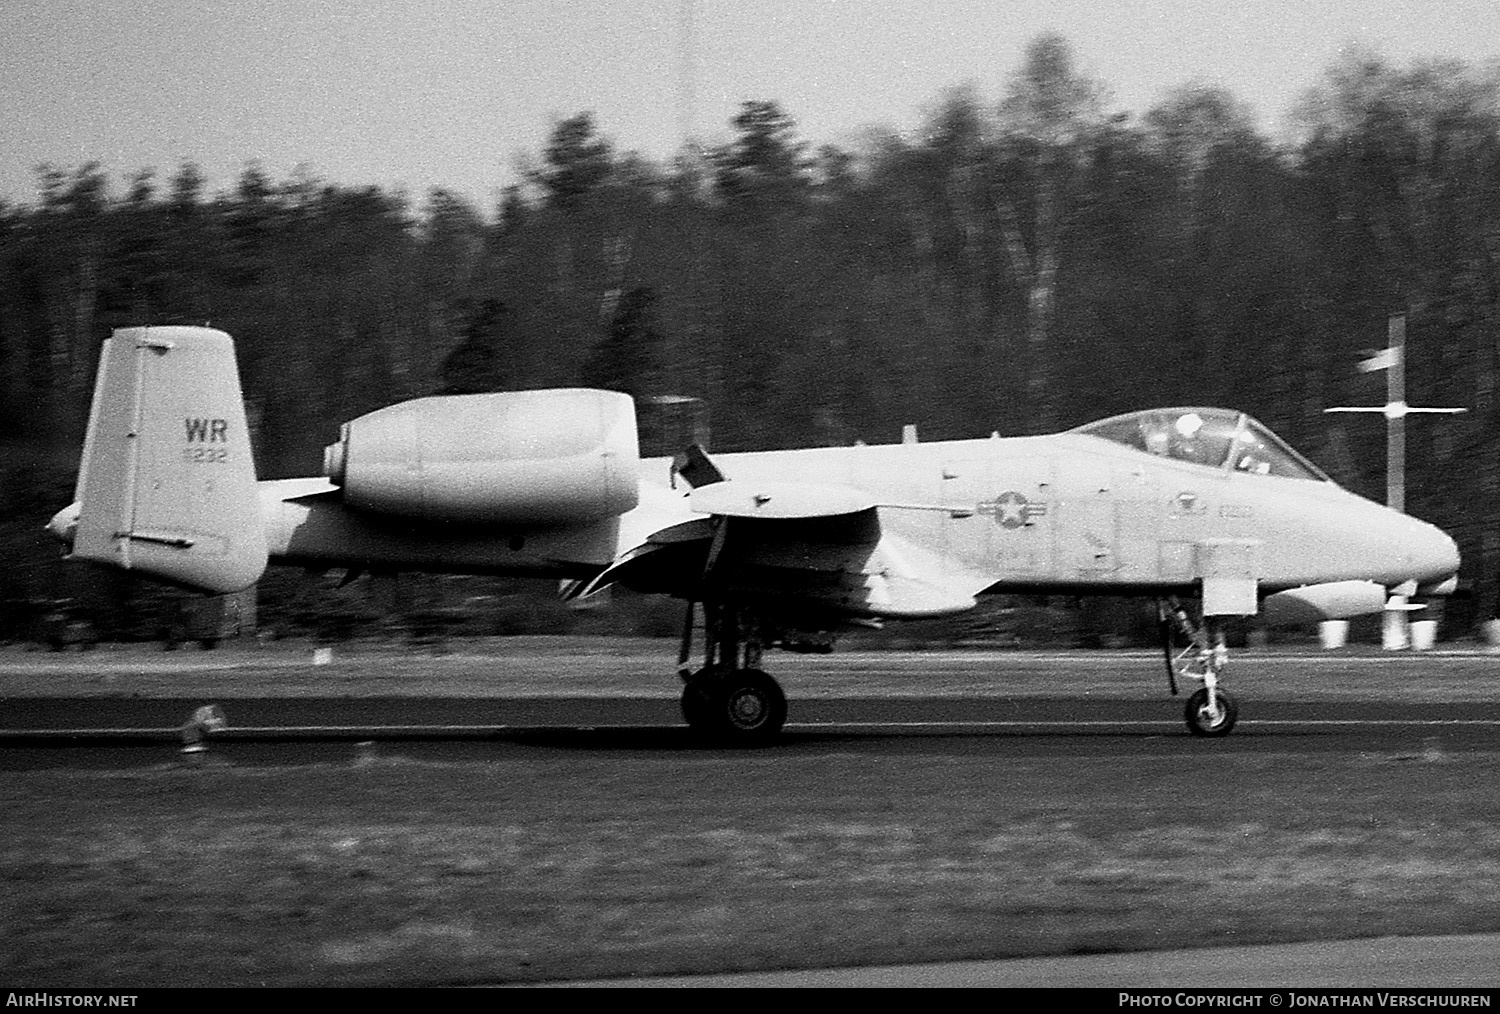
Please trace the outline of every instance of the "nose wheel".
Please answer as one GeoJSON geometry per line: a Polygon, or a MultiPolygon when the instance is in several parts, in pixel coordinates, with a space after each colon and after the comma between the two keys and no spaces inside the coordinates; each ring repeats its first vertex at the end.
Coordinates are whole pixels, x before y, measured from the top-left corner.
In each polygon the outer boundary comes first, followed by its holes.
{"type": "Polygon", "coordinates": [[[1187,701],[1184,714],[1189,730],[1193,735],[1205,737],[1219,737],[1227,735],[1233,728],[1237,719],[1237,704],[1231,696],[1218,690],[1211,697],[1209,689],[1205,687],[1194,692],[1187,701]]]}

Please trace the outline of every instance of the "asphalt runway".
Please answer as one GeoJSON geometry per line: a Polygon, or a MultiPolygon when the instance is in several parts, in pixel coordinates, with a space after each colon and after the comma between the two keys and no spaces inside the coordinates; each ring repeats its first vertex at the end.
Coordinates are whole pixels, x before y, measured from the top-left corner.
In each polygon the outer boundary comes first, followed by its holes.
{"type": "MultiPolygon", "coordinates": [[[[1477,934],[1434,937],[1394,937],[1298,944],[941,963],[881,967],[690,976],[622,978],[540,985],[591,988],[1004,988],[1164,989],[1177,991],[1156,1006],[1210,1006],[1215,1001],[1199,999],[1194,990],[1263,990],[1255,1007],[1300,1006],[1324,1002],[1317,993],[1298,1001],[1294,989],[1336,990],[1356,993],[1362,1003],[1378,1003],[1378,989],[1417,989],[1446,994],[1454,1006],[1464,1002],[1457,997],[1494,997],[1500,953],[1500,934],[1477,934]]],[[[1113,996],[1106,997],[1110,1006],[1124,1006],[1113,996]]]]}
{"type": "MultiPolygon", "coordinates": [[[[218,703],[229,728],[213,737],[213,749],[240,763],[285,763],[371,741],[409,753],[480,756],[502,747],[721,753],[696,739],[681,720],[669,645],[662,641],[591,638],[513,638],[483,642],[442,656],[338,648],[335,663],[317,665],[309,647],[169,653],[138,647],[70,654],[11,652],[0,655],[0,769],[154,763],[179,742],[179,729],[198,705],[218,703]]],[[[1185,696],[1168,696],[1159,653],[1146,651],[844,652],[821,656],[770,655],[768,668],[785,686],[790,704],[786,731],[773,749],[949,752],[972,755],[1089,757],[1173,753],[1312,753],[1441,749],[1451,753],[1495,749],[1500,737],[1500,658],[1482,649],[1436,652],[1243,652],[1234,654],[1226,687],[1240,702],[1240,723],[1229,737],[1206,740],[1188,735],[1181,716],[1185,696]]]]}
{"type": "MultiPolygon", "coordinates": [[[[998,756],[1118,757],[1143,754],[1250,754],[1396,752],[1440,748],[1450,754],[1500,747],[1500,703],[1409,704],[1361,701],[1255,701],[1231,735],[1209,741],[1187,734],[1177,700],[950,697],[837,698],[796,701],[782,738],[770,748],[807,753],[823,750],[998,756]]],[[[725,751],[697,740],[682,722],[674,699],[655,697],[541,697],[468,699],[408,696],[344,698],[311,697],[219,699],[230,728],[211,737],[215,754],[240,764],[277,764],[344,756],[365,743],[379,743],[383,752],[417,757],[480,758],[508,749],[659,752],[720,756],[725,751]]],[[[0,769],[127,766],[159,763],[180,745],[180,725],[209,698],[79,698],[17,697],[0,702],[0,769]]]]}

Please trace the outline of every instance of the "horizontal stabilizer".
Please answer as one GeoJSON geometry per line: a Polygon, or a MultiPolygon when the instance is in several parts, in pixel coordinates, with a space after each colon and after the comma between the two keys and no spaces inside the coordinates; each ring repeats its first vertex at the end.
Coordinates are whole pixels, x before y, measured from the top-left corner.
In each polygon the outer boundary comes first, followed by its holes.
{"type": "Polygon", "coordinates": [[[238,591],[256,582],[267,563],[267,547],[232,339],[222,331],[192,327],[120,328],[103,346],[75,499],[80,503],[71,556],[130,570],[180,586],[217,594],[238,591]]]}

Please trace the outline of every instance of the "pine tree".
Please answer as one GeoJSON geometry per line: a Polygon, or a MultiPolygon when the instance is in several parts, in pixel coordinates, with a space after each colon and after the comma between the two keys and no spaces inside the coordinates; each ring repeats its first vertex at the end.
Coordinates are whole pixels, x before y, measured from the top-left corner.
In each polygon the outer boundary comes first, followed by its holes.
{"type": "Polygon", "coordinates": [[[446,395],[485,393],[503,389],[507,373],[501,360],[503,340],[508,318],[507,308],[501,301],[491,298],[484,301],[465,329],[463,340],[444,361],[441,372],[443,385],[439,393],[446,395]]]}
{"type": "Polygon", "coordinates": [[[634,287],[624,294],[616,311],[607,334],[585,363],[581,374],[585,385],[625,392],[637,397],[643,393],[657,362],[662,340],[654,325],[655,291],[648,287],[634,287]]]}

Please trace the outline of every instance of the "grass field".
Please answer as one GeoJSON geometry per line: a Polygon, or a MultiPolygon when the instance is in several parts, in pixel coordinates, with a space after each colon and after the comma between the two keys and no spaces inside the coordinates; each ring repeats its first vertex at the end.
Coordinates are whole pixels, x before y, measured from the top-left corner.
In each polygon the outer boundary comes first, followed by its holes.
{"type": "Polygon", "coordinates": [[[1132,757],[1124,762],[793,751],[645,755],[500,747],[492,761],[451,764],[372,758],[344,765],[8,774],[0,784],[5,823],[0,865],[0,980],[18,986],[463,983],[861,964],[1500,929],[1500,754],[1442,755],[1132,757]]]}

